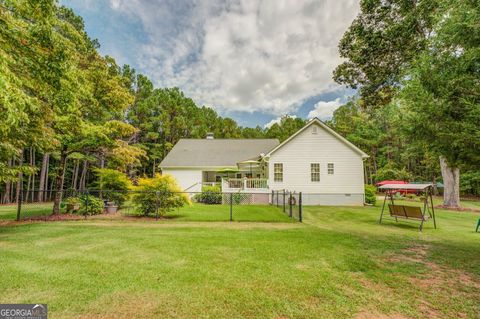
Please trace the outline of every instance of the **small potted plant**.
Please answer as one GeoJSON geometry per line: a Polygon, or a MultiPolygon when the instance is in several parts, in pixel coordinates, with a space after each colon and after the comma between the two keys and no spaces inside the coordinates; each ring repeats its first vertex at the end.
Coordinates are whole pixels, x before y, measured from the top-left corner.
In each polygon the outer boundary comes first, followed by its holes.
{"type": "Polygon", "coordinates": [[[80,208],[80,199],[77,197],[70,197],[65,200],[66,204],[66,212],[68,213],[77,212],[80,208]]]}

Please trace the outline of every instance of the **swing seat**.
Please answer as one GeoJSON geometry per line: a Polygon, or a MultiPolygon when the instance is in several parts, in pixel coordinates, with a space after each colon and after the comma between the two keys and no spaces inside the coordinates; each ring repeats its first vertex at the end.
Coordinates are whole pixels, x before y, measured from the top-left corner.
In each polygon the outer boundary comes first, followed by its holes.
{"type": "Polygon", "coordinates": [[[400,205],[388,204],[389,208],[390,214],[392,217],[399,218],[412,219],[416,220],[425,221],[428,219],[428,216],[424,216],[420,207],[412,206],[400,205]]]}

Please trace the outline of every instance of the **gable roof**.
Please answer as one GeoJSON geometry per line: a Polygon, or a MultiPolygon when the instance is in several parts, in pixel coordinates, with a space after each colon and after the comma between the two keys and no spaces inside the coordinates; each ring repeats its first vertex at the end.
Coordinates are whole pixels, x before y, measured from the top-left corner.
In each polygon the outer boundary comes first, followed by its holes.
{"type": "Polygon", "coordinates": [[[180,139],[160,164],[160,168],[179,167],[236,167],[238,162],[258,158],[262,153],[265,154],[279,145],[278,139],[180,139]]]}
{"type": "Polygon", "coordinates": [[[342,136],[329,127],[324,123],[315,117],[309,121],[306,125],[276,147],[266,154],[266,156],[269,156],[282,147],[288,143],[298,135],[312,125],[316,124],[345,144],[360,155],[363,158],[368,158],[369,156],[364,152],[357,147],[342,136]]]}

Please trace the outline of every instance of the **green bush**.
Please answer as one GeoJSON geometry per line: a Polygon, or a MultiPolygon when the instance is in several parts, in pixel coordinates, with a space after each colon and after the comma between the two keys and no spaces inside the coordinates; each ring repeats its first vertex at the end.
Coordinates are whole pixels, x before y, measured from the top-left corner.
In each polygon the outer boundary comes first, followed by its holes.
{"type": "Polygon", "coordinates": [[[142,215],[146,216],[151,215],[155,215],[158,208],[158,214],[162,216],[175,208],[184,206],[186,204],[190,204],[190,200],[186,194],[181,192],[180,188],[173,177],[169,175],[162,176],[157,174],[155,178],[143,178],[138,180],[138,187],[134,188],[139,191],[133,197],[133,202],[142,215]]]}
{"type": "Polygon", "coordinates": [[[65,203],[68,204],[73,205],[80,204],[81,202],[80,198],[76,197],[69,197],[65,199],[65,203]]]}
{"type": "Polygon", "coordinates": [[[206,186],[202,187],[202,193],[195,195],[194,199],[198,202],[206,204],[220,204],[222,203],[222,199],[221,188],[218,186],[206,186]]]}
{"type": "Polygon", "coordinates": [[[375,205],[376,203],[376,187],[372,185],[367,185],[366,183],[365,188],[365,202],[368,204],[375,205]]]}
{"type": "Polygon", "coordinates": [[[79,211],[77,211],[81,214],[92,215],[97,215],[102,213],[104,208],[104,202],[100,199],[91,195],[84,195],[80,196],[81,203],[81,207],[79,211]]]}
{"type": "Polygon", "coordinates": [[[463,174],[462,174],[460,178],[460,190],[462,194],[469,195],[480,195],[480,172],[467,172],[463,174]]]}
{"type": "Polygon", "coordinates": [[[412,179],[411,175],[405,168],[399,169],[396,167],[391,163],[390,163],[378,169],[375,175],[375,180],[378,182],[386,180],[397,180],[408,181],[412,179]]]}
{"type": "Polygon", "coordinates": [[[75,206],[77,206],[77,208],[80,206],[81,202],[80,198],[76,197],[67,197],[61,204],[61,208],[67,207],[66,208],[66,213],[70,213],[78,211],[78,209],[75,209],[75,206]]]}
{"type": "Polygon", "coordinates": [[[96,185],[102,192],[102,197],[108,201],[115,202],[118,206],[122,206],[128,199],[128,191],[131,187],[131,183],[125,174],[119,171],[111,169],[96,169],[95,171],[98,178],[96,185]]]}

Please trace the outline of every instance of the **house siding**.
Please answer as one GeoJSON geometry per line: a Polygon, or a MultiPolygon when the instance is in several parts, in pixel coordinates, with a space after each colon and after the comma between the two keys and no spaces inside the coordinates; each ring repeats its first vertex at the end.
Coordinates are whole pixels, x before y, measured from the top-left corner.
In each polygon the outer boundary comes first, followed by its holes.
{"type": "Polygon", "coordinates": [[[314,123],[270,155],[269,162],[270,189],[275,190],[286,190],[304,193],[303,203],[307,205],[362,205],[364,201],[364,173],[362,156],[357,152],[319,125],[314,123]],[[274,182],[274,163],[283,163],[283,182],[274,182]],[[311,182],[311,163],[320,163],[320,182],[311,182]],[[334,163],[334,175],[328,175],[328,163],[334,163]],[[312,133],[314,125],[316,129],[316,134],[312,133]]]}
{"type": "Polygon", "coordinates": [[[187,192],[201,192],[202,187],[201,183],[202,183],[202,169],[173,169],[163,168],[162,171],[163,176],[168,174],[173,176],[177,181],[182,190],[186,190],[188,188],[187,192]],[[192,187],[195,183],[196,185],[192,187]]]}

